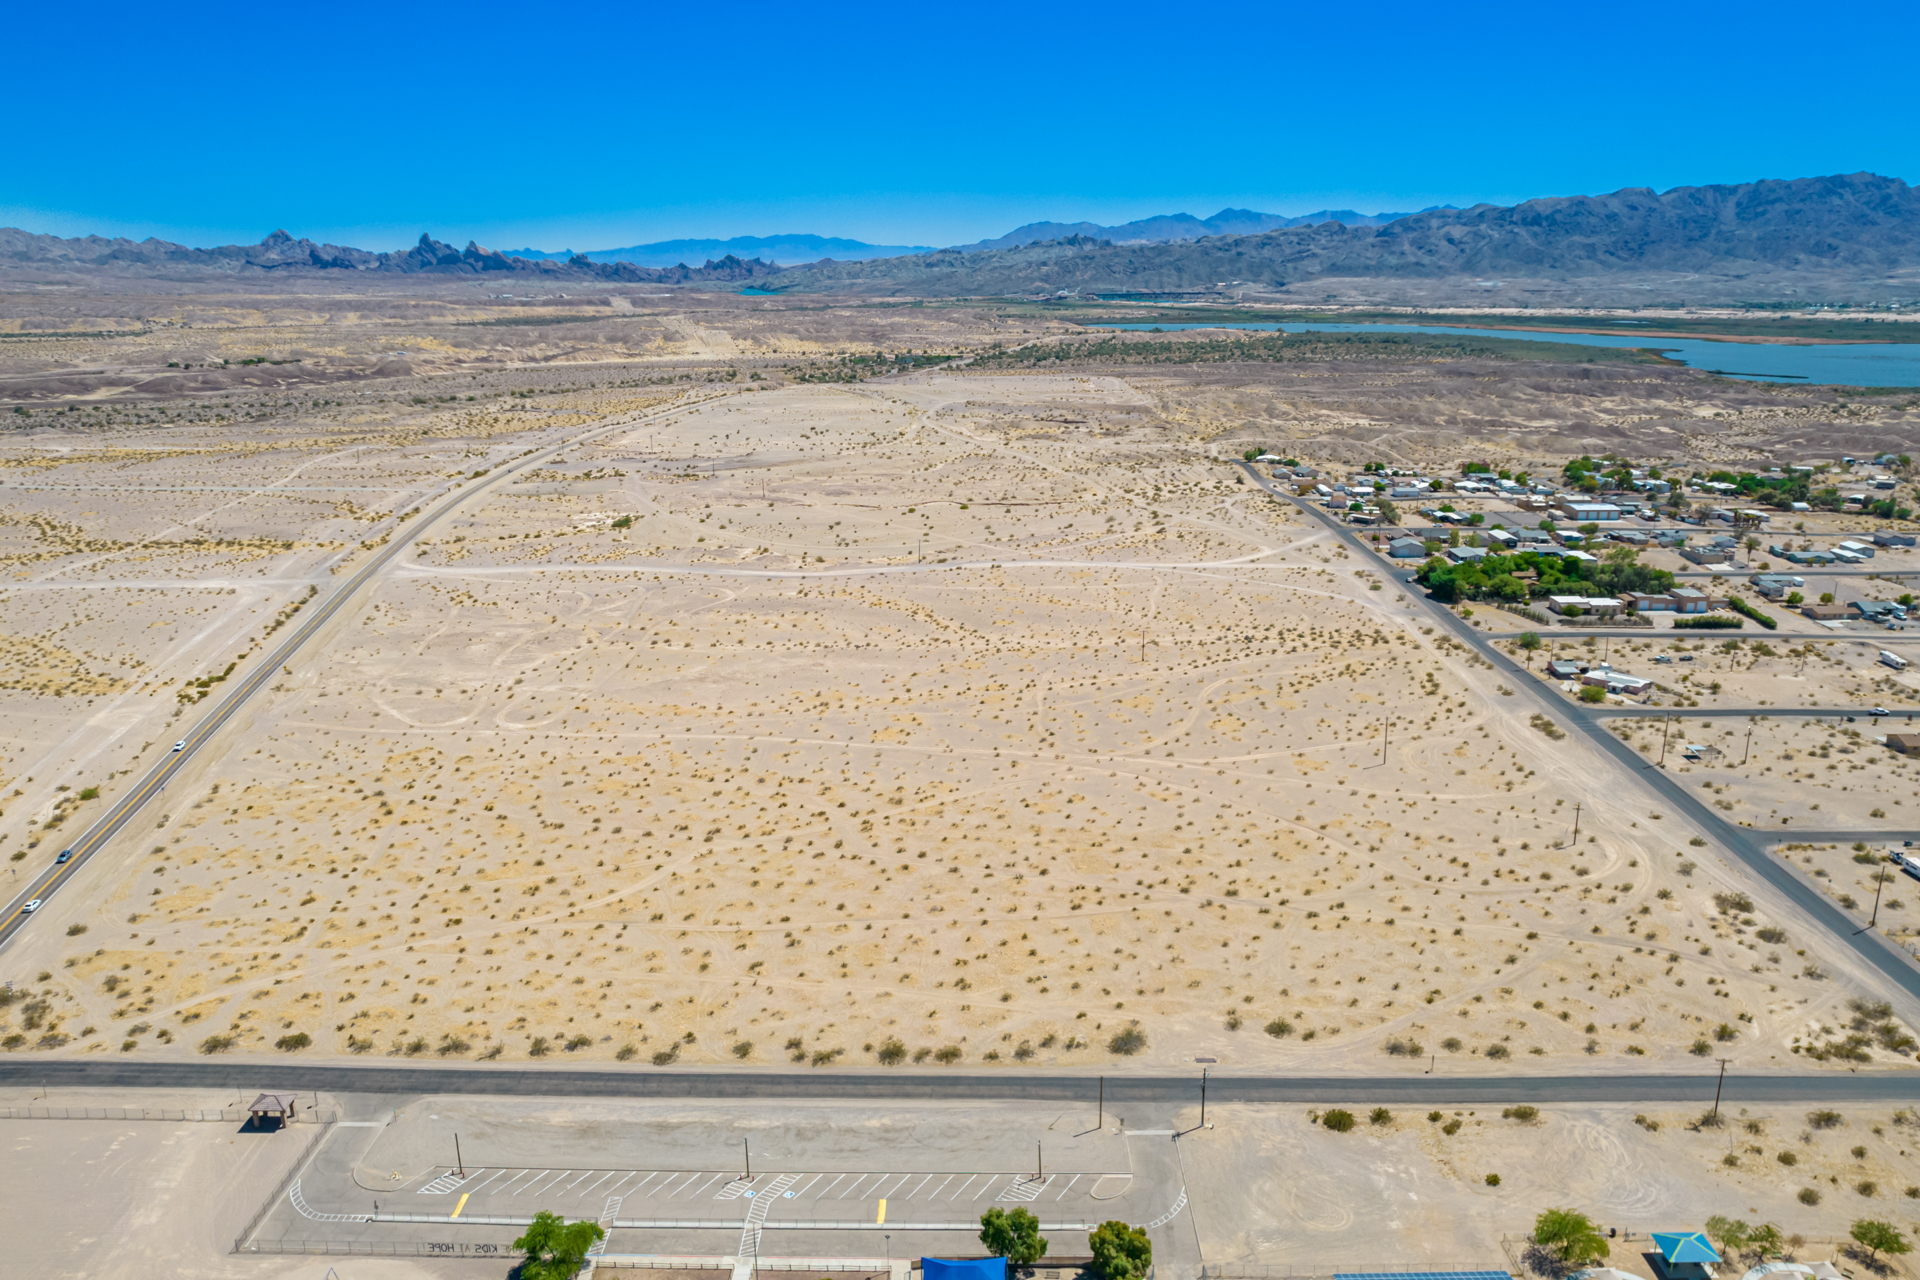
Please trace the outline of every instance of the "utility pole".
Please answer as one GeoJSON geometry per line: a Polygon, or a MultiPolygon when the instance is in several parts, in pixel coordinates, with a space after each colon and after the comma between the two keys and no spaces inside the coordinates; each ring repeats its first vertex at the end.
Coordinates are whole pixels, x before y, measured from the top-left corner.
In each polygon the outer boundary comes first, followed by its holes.
{"type": "Polygon", "coordinates": [[[1750,754],[1751,739],[1753,734],[1753,728],[1751,722],[1746,737],[1746,745],[1743,751],[1743,757],[1741,763],[1742,768],[1746,765],[1750,754]]]}
{"type": "Polygon", "coordinates": [[[456,1132],[454,1135],[454,1141],[456,1148],[456,1166],[459,1177],[463,1180],[465,1179],[463,1156],[461,1156],[458,1136],[456,1132]]]}
{"type": "Polygon", "coordinates": [[[1388,746],[1390,738],[1390,731],[1391,717],[1387,716],[1383,721],[1382,766],[1387,762],[1388,754],[1388,746]]]}
{"type": "Polygon", "coordinates": [[[1710,1114],[1714,1119],[1718,1120],[1718,1112],[1726,1069],[1731,1061],[1727,1059],[1718,1059],[1720,1066],[1720,1075],[1716,1085],[1716,1095],[1712,1110],[1710,1114]]]}
{"type": "Polygon", "coordinates": [[[1104,1076],[1099,1078],[1099,1088],[1097,1108],[1097,1121],[1096,1128],[1104,1129],[1104,1076]]]}
{"type": "Polygon", "coordinates": [[[1044,1168],[1043,1147],[1041,1142],[1036,1141],[1036,1181],[1044,1182],[1044,1168]]]}
{"type": "Polygon", "coordinates": [[[750,1139],[743,1138],[744,1169],[741,1181],[752,1181],[750,1157],[750,1139]]]}
{"type": "Polygon", "coordinates": [[[1576,818],[1572,834],[1572,841],[1577,843],[1581,810],[1582,806],[1580,802],[1576,802],[1575,812],[1576,818]]]}
{"type": "Polygon", "coordinates": [[[1659,763],[1659,767],[1663,767],[1668,744],[1668,732],[1672,718],[1670,714],[1663,718],[1663,735],[1659,763]]]}
{"type": "Polygon", "coordinates": [[[1201,1094],[1200,1127],[1204,1129],[1206,1125],[1206,1096],[1209,1068],[1203,1066],[1203,1074],[1201,1084],[1201,1094]]]}
{"type": "Polygon", "coordinates": [[[1869,922],[1860,930],[1855,931],[1855,936],[1874,928],[1877,923],[1877,912],[1882,892],[1882,888],[1887,877],[1885,866],[1878,866],[1876,870],[1876,890],[1874,903],[1869,922]]]}

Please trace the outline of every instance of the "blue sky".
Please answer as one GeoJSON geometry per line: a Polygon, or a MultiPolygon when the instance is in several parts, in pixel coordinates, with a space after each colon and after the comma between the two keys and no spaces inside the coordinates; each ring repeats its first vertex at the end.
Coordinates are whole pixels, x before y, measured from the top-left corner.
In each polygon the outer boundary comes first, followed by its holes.
{"type": "Polygon", "coordinates": [[[1290,214],[1332,206],[1364,211],[1865,170],[1920,180],[1920,134],[1910,88],[1920,6],[1907,3],[1645,5],[1333,3],[1060,6],[780,5],[340,5],[311,9],[202,4],[167,10],[110,0],[85,12],[41,4],[12,10],[0,223],[62,234],[158,235],[195,244],[251,242],[274,228],[369,248],[395,248],[423,232],[505,248],[592,249],[674,237],[811,232],[885,243],[965,243],[1039,219],[1115,221],[1182,210],[1205,216],[1228,204],[1290,214]]]}

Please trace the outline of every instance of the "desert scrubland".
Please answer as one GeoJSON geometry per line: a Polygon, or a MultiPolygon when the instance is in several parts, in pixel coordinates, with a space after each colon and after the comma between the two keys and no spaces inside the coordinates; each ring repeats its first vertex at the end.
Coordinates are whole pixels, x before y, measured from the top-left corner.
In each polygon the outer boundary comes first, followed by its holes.
{"type": "MultiPolygon", "coordinates": [[[[1862,1031],[1875,1061],[1902,1062],[1908,1010],[1880,1008],[1860,963],[1659,806],[1540,702],[1423,620],[1400,577],[1224,465],[1252,443],[1337,467],[1369,460],[1451,469],[1466,455],[1532,464],[1618,447],[1679,465],[1895,441],[1920,425],[1905,399],[1841,406],[1827,389],[1757,387],[1657,365],[1467,359],[1301,344],[1283,360],[1127,367],[915,367],[899,357],[966,356],[1066,327],[1020,307],[801,307],[751,297],[552,299],[536,307],[460,298],[100,297],[59,336],[8,343],[0,388],[23,410],[0,445],[0,852],[13,872],[42,863],[183,732],[281,626],[439,500],[458,499],[105,851],[10,945],[0,1039],[11,1053],[385,1055],[675,1065],[1167,1067],[1207,1056],[1240,1071],[1331,1071],[1427,1057],[1485,1070],[1672,1069],[1731,1047],[1758,1069],[1862,1031]],[[503,478],[497,468],[554,444],[556,455],[503,478]]],[[[1820,806],[1820,826],[1865,826],[1910,811],[1910,769],[1813,726],[1775,722],[1756,738],[1751,767],[1697,766],[1740,809],[1820,806]]],[[[1779,689],[1791,659],[1705,648],[1726,691],[1779,689]]],[[[1793,680],[1859,680],[1844,663],[1808,660],[1793,680]]],[[[1686,730],[1724,747],[1733,720],[1686,730]]]]}

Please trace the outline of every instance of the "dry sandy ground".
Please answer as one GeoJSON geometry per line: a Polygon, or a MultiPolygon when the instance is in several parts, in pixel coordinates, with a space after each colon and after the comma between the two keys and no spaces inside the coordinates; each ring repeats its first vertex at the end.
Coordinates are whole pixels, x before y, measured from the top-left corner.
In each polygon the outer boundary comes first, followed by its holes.
{"type": "MultiPolygon", "coordinates": [[[[1379,1069],[1390,1046],[1569,1072],[1608,1059],[1677,1066],[1717,1034],[1755,1066],[1784,1063],[1810,1021],[1844,1022],[1864,975],[1788,908],[1756,899],[1755,914],[1792,931],[1806,957],[1711,947],[1716,893],[1746,878],[1690,839],[1575,738],[1545,739],[1464,649],[1430,633],[1384,574],[1208,459],[1220,425],[1164,410],[1177,391],[1166,376],[970,376],[962,370],[864,385],[753,390],[592,445],[476,496],[438,526],[126,837],[12,947],[8,966],[35,995],[4,1012],[15,1051],[160,1055],[263,1052],[301,1035],[308,1055],[399,1054],[754,1064],[912,1062],[1107,1067],[1137,1025],[1143,1068],[1214,1056],[1240,1070],[1379,1069]]],[[[99,707],[17,713],[15,771],[65,733],[94,783],[141,739],[163,747],[180,682],[237,655],[345,541],[336,512],[296,519],[277,507],[248,518],[289,543],[252,576],[279,589],[161,628],[134,621],[68,641],[150,709],[111,751],[97,745],[99,707]],[[227,628],[190,673],[169,649],[194,626],[227,628]],[[142,694],[135,662],[173,665],[142,694]]],[[[398,445],[408,501],[635,400],[612,385],[570,394],[555,424],[508,436],[477,409],[430,410],[398,445]]],[[[59,800],[19,784],[5,848],[48,837],[14,824],[59,800]]],[[[112,561],[86,581],[154,582],[112,561]]],[[[299,451],[258,471],[283,476],[310,456],[299,451]]],[[[21,580],[42,585],[78,551],[21,580]]]]}

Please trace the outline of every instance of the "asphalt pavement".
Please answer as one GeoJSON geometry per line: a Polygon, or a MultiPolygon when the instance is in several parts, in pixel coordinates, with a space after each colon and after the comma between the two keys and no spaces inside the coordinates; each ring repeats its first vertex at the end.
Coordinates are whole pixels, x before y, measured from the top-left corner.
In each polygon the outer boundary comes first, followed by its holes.
{"type": "MultiPolygon", "coordinates": [[[[1641,757],[1632,746],[1606,730],[1598,718],[1570,715],[1565,701],[1549,699],[1525,669],[1492,643],[1491,637],[1411,585],[1407,596],[1434,621],[1500,671],[1524,684],[1526,694],[1562,718],[1629,773],[1640,778],[1666,805],[1683,814],[1759,877],[1779,891],[1903,993],[1920,1001],[1920,969],[1908,954],[1842,911],[1829,897],[1807,883],[1768,851],[1783,839],[1804,842],[1832,840],[1832,834],[1784,829],[1767,834],[1727,822],[1662,769],[1641,757]]],[[[1379,556],[1349,527],[1270,482],[1250,464],[1238,464],[1263,489],[1311,516],[1370,562],[1379,556]]],[[[1915,838],[1913,833],[1880,832],[1855,837],[1876,840],[1915,838]]]]}
{"type": "MultiPolygon", "coordinates": [[[[950,1074],[911,1070],[880,1072],[803,1071],[519,1068],[476,1063],[321,1064],[297,1059],[159,1062],[74,1059],[0,1059],[0,1086],[45,1087],[51,1097],[70,1088],[198,1089],[227,1086],[244,1093],[264,1089],[407,1097],[430,1094],[647,1098],[1050,1101],[1181,1104],[1199,1102],[1201,1068],[1181,1076],[950,1074]]],[[[1431,1075],[1416,1061],[1399,1075],[1339,1077],[1234,1076],[1209,1067],[1208,1098],[1210,1102],[1293,1103],[1446,1101],[1451,1103],[1586,1102],[1712,1102],[1718,1078],[1709,1065],[1694,1075],[1622,1073],[1570,1076],[1476,1075],[1431,1060],[1431,1075]]],[[[1723,1101],[1743,1103],[1787,1101],[1920,1101],[1920,1073],[1839,1071],[1818,1075],[1743,1075],[1736,1071],[1726,1076],[1723,1101]]]]}

